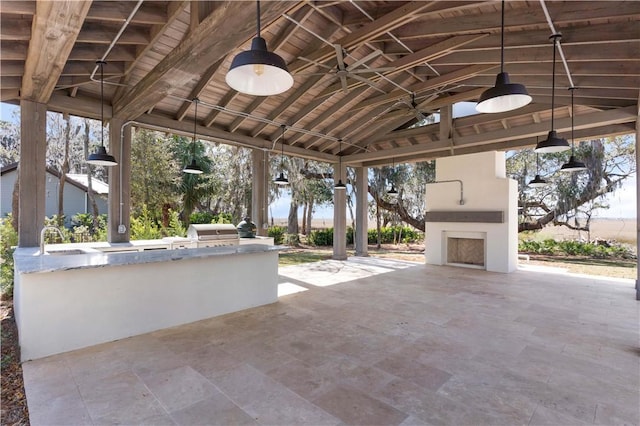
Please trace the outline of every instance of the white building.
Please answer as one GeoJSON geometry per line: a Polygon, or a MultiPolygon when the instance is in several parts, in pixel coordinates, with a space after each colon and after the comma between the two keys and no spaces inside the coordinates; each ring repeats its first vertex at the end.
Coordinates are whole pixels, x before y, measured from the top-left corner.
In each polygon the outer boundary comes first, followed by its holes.
{"type": "MultiPolygon", "coordinates": [[[[91,213],[91,207],[88,194],[88,176],[84,174],[67,174],[64,189],[64,213],[66,218],[65,223],[69,224],[73,216],[79,213],[91,213]]],[[[12,210],[12,195],[17,176],[18,163],[13,163],[2,168],[0,174],[0,217],[6,217],[12,210]]],[[[47,167],[46,172],[46,203],[45,208],[46,216],[50,217],[58,213],[58,198],[60,179],[60,174],[54,169],[47,167]]],[[[108,184],[92,177],[92,188],[100,215],[107,212],[108,184]]]]}

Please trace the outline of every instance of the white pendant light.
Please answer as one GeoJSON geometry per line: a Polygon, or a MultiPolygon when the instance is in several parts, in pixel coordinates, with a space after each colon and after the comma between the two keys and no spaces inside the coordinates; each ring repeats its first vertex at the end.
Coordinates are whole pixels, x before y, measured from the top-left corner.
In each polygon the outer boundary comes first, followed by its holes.
{"type": "Polygon", "coordinates": [[[282,132],[281,141],[282,152],[281,157],[281,170],[279,175],[275,180],[274,178],[274,183],[281,186],[288,185],[289,183],[288,179],[284,176],[284,151],[285,137],[285,133],[286,125],[281,125],[282,132]]]}
{"type": "Polygon", "coordinates": [[[238,92],[256,96],[266,96],[279,94],[285,92],[293,86],[294,81],[286,66],[285,61],[279,55],[268,51],[266,42],[260,35],[260,2],[257,0],[257,35],[252,41],[251,50],[241,52],[235,56],[225,78],[228,85],[238,92]]]}
{"type": "Polygon", "coordinates": [[[500,72],[497,76],[495,86],[483,92],[476,107],[477,111],[483,113],[497,113],[509,111],[525,106],[531,102],[532,98],[528,93],[524,85],[510,82],[508,73],[504,72],[504,30],[505,2],[502,0],[502,7],[501,30],[501,68],[500,72]]]}
{"type": "Polygon", "coordinates": [[[571,134],[572,139],[571,148],[571,154],[568,162],[562,165],[560,171],[567,172],[574,172],[587,170],[586,165],[582,162],[576,159],[575,155],[574,128],[574,93],[575,87],[570,87],[569,90],[571,90],[571,115],[572,113],[571,134]]]}
{"type": "Polygon", "coordinates": [[[552,93],[551,116],[551,130],[548,134],[547,138],[536,145],[535,152],[540,153],[552,153],[565,151],[570,148],[570,147],[566,139],[559,137],[554,129],[554,111],[555,105],[554,101],[555,97],[555,79],[556,45],[558,39],[561,38],[561,34],[557,33],[549,37],[553,40],[553,60],[552,83],[552,93]]]}
{"type": "Polygon", "coordinates": [[[194,120],[194,127],[192,145],[192,159],[190,164],[186,166],[183,170],[184,173],[193,174],[201,174],[204,172],[201,168],[197,163],[195,158],[196,148],[196,142],[197,138],[196,134],[197,120],[197,109],[199,100],[196,96],[193,100],[195,105],[194,120]]]}
{"type": "Polygon", "coordinates": [[[101,146],[93,153],[88,156],[87,163],[92,165],[105,166],[109,167],[117,165],[117,162],[113,156],[107,153],[104,143],[104,73],[103,68],[106,63],[105,61],[100,60],[95,62],[100,67],[101,89],[101,146]]]}

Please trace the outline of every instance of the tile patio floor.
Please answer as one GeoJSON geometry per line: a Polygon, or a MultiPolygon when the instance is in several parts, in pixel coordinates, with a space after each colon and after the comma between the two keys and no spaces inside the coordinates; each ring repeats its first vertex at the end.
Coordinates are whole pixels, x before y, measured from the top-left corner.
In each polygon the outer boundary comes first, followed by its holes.
{"type": "Polygon", "coordinates": [[[282,298],[275,304],[25,363],[24,376],[32,425],[73,424],[208,424],[335,425],[340,424],[385,425],[403,424],[506,425],[640,424],[640,378],[639,307],[631,281],[602,279],[541,272],[531,267],[507,274],[369,258],[352,258],[345,262],[331,261],[280,268],[282,298]]]}

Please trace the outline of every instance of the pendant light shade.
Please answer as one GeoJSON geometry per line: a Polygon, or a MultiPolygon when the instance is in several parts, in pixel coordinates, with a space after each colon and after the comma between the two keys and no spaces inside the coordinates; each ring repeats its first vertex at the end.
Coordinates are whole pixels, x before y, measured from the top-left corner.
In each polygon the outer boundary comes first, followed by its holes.
{"type": "Polygon", "coordinates": [[[528,184],[528,186],[533,187],[542,187],[546,185],[547,185],[547,181],[539,176],[539,154],[536,153],[536,174],[533,180],[531,180],[528,184]]]}
{"type": "Polygon", "coordinates": [[[509,111],[525,106],[531,102],[532,98],[528,93],[524,85],[516,83],[511,83],[508,73],[504,72],[504,0],[502,0],[502,7],[501,30],[501,72],[497,75],[495,86],[483,92],[476,107],[477,111],[483,113],[497,113],[509,111]]]}
{"type": "Polygon", "coordinates": [[[582,171],[587,169],[586,165],[582,162],[576,159],[575,155],[574,136],[574,93],[575,87],[572,87],[568,90],[571,90],[571,101],[572,109],[571,107],[572,115],[572,131],[571,136],[572,140],[571,147],[571,153],[569,161],[567,163],[563,164],[560,170],[564,172],[571,172],[582,171]]]}
{"type": "Polygon", "coordinates": [[[531,187],[543,187],[547,185],[547,181],[540,177],[540,175],[536,174],[533,180],[532,180],[527,184],[531,187]]]}
{"type": "Polygon", "coordinates": [[[101,146],[93,153],[88,156],[87,163],[93,165],[105,166],[109,167],[117,165],[117,162],[113,156],[107,153],[104,143],[104,73],[103,68],[106,62],[100,60],[95,62],[100,67],[101,89],[101,146]]]}
{"type": "Polygon", "coordinates": [[[284,152],[285,136],[285,132],[286,126],[282,124],[281,128],[282,132],[281,141],[282,152],[281,157],[281,170],[279,175],[275,180],[274,178],[274,183],[277,185],[282,185],[280,186],[288,185],[289,183],[288,179],[285,177],[283,172],[284,168],[284,152]]]}
{"type": "MultiPolygon", "coordinates": [[[[398,196],[398,192],[395,187],[394,183],[392,181],[391,188],[387,191],[387,195],[394,197],[398,196]]],[[[395,159],[393,159],[392,166],[393,169],[395,169],[395,159]]]]}
{"type": "Polygon", "coordinates": [[[279,94],[285,92],[293,86],[294,81],[286,66],[284,59],[272,52],[268,51],[266,41],[260,35],[260,4],[257,0],[257,35],[252,41],[251,50],[241,52],[235,56],[225,78],[228,85],[238,92],[256,96],[266,96],[279,94]]]}
{"type": "Polygon", "coordinates": [[[552,94],[551,117],[551,130],[548,134],[548,138],[536,144],[535,152],[540,153],[551,153],[564,151],[570,148],[570,147],[566,139],[559,137],[554,129],[554,113],[555,105],[554,101],[555,97],[555,79],[556,45],[558,39],[561,38],[561,34],[554,34],[550,37],[553,41],[553,60],[552,83],[552,94]]]}
{"type": "Polygon", "coordinates": [[[339,166],[338,170],[339,170],[340,177],[337,184],[335,184],[334,189],[340,190],[344,190],[346,189],[346,185],[342,182],[341,178],[342,170],[341,162],[342,158],[342,149],[341,147],[342,143],[342,139],[338,139],[339,145],[339,154],[338,152],[339,160],[339,166]]]}
{"type": "Polygon", "coordinates": [[[201,174],[204,172],[201,168],[197,163],[195,158],[196,144],[197,137],[196,133],[197,121],[197,109],[199,101],[199,98],[194,98],[193,101],[195,105],[194,120],[194,128],[192,144],[192,159],[190,164],[186,166],[183,170],[184,173],[193,174],[201,174]]]}

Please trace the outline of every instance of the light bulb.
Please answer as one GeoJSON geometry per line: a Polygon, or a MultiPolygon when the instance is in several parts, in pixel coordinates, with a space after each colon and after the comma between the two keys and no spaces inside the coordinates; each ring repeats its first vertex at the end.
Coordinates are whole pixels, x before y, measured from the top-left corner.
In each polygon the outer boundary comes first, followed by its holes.
{"type": "Polygon", "coordinates": [[[259,76],[263,75],[265,70],[264,68],[264,64],[253,64],[253,70],[255,74],[259,76]]]}

